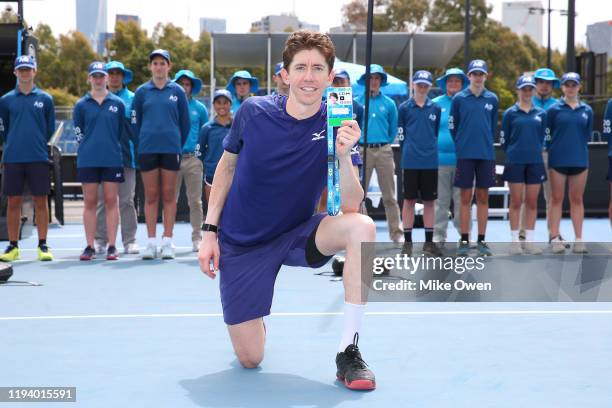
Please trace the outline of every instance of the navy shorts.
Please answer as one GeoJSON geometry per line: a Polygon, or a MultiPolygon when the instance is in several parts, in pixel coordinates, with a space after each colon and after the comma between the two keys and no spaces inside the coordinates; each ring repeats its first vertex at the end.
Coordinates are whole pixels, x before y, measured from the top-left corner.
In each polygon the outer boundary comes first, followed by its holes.
{"type": "Polygon", "coordinates": [[[611,182],[612,182],[612,158],[610,155],[608,158],[608,171],[607,180],[611,182]]]}
{"type": "Polygon", "coordinates": [[[229,244],[222,239],[222,232],[219,237],[220,253],[220,290],[225,324],[232,325],[269,315],[272,303],[275,282],[278,272],[282,265],[318,268],[327,263],[331,257],[321,254],[314,243],[314,237],[319,224],[327,214],[321,213],[313,216],[308,220],[291,230],[268,242],[251,247],[243,247],[229,244]]]}
{"type": "Polygon", "coordinates": [[[29,193],[35,196],[47,196],[50,192],[50,187],[49,178],[50,166],[48,162],[30,162],[26,163],[3,163],[2,193],[7,196],[22,196],[24,193],[24,188],[27,184],[29,193]]]}
{"type": "Polygon", "coordinates": [[[77,169],[77,181],[84,183],[92,183],[113,182],[120,183],[124,182],[124,171],[123,167],[83,167],[77,169]]]}
{"type": "Polygon", "coordinates": [[[588,168],[586,167],[571,167],[567,166],[569,167],[553,167],[554,170],[559,173],[566,176],[574,176],[579,174],[583,172],[588,168]]]}
{"type": "Polygon", "coordinates": [[[503,179],[509,183],[540,184],[547,180],[546,171],[543,163],[539,163],[535,164],[509,164],[505,165],[503,176],[503,179]]]}
{"type": "Polygon", "coordinates": [[[404,192],[403,190],[404,199],[409,200],[415,200],[419,198],[419,192],[421,200],[426,201],[434,201],[437,197],[438,173],[438,168],[434,169],[403,169],[403,182],[404,192]]]}
{"type": "Polygon", "coordinates": [[[137,160],[138,165],[141,171],[149,171],[154,170],[160,168],[165,170],[176,171],[180,171],[180,162],[181,156],[177,154],[155,153],[151,154],[139,154],[137,160]]]}
{"type": "Polygon", "coordinates": [[[474,177],[476,180],[476,188],[489,188],[495,186],[495,160],[475,159],[457,159],[456,169],[454,185],[456,187],[465,189],[474,187],[474,177]]]}

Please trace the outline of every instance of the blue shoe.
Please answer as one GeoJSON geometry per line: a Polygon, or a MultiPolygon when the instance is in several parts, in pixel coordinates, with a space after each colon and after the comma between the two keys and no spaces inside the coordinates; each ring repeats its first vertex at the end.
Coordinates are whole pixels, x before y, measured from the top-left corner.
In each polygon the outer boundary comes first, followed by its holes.
{"type": "Polygon", "coordinates": [[[480,255],[486,257],[494,255],[488,246],[485,241],[479,241],[477,244],[477,249],[480,255]]]}
{"type": "Polygon", "coordinates": [[[469,256],[470,246],[468,241],[462,241],[464,240],[460,241],[456,250],[456,256],[459,257],[465,257],[469,256]]]}

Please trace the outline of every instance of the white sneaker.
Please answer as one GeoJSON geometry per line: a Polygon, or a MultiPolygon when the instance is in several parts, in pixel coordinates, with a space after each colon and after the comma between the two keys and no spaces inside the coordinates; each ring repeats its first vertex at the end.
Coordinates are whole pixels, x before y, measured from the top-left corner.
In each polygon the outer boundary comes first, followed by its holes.
{"type": "Polygon", "coordinates": [[[168,243],[162,244],[161,249],[161,258],[164,259],[174,259],[175,257],[175,252],[174,245],[170,242],[168,243]]]}
{"type": "Polygon", "coordinates": [[[139,245],[136,243],[128,243],[124,248],[124,253],[127,254],[139,254],[140,250],[139,249],[139,245]]]}
{"type": "Polygon", "coordinates": [[[521,242],[511,242],[510,245],[510,251],[509,251],[511,255],[522,255],[523,253],[521,242]]]}
{"type": "Polygon", "coordinates": [[[193,252],[197,252],[199,251],[199,247],[201,242],[200,240],[195,240],[197,241],[193,241],[193,245],[192,250],[193,252]]]}
{"type": "Polygon", "coordinates": [[[578,254],[584,254],[588,253],[588,251],[584,242],[582,241],[575,241],[573,245],[572,252],[578,254]]]}
{"type": "Polygon", "coordinates": [[[550,240],[551,248],[552,252],[555,253],[562,253],[564,252],[566,248],[564,243],[560,236],[556,236],[550,240]]]}
{"type": "Polygon", "coordinates": [[[523,248],[528,254],[535,255],[541,255],[543,252],[542,247],[541,249],[538,245],[537,247],[533,242],[525,241],[523,243],[523,248]]]}
{"type": "Polygon", "coordinates": [[[97,255],[101,255],[106,254],[106,245],[96,241],[95,240],[94,245],[95,252],[97,255]]]}
{"type": "Polygon", "coordinates": [[[142,253],[142,259],[145,260],[151,260],[156,258],[157,254],[157,246],[151,243],[148,243],[142,253]]]}

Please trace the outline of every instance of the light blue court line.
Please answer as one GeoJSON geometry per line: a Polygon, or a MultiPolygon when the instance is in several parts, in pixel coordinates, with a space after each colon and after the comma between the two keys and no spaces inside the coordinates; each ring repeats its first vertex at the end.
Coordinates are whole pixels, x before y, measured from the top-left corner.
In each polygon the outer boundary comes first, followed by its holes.
{"type": "MultiPolygon", "coordinates": [[[[370,316],[397,316],[440,315],[444,316],[451,315],[563,315],[612,315],[612,310],[490,310],[486,311],[470,310],[462,311],[392,311],[366,312],[365,315],[370,316]]],[[[0,317],[0,321],[39,320],[63,320],[86,319],[118,319],[141,318],[186,318],[223,317],[223,313],[187,313],[185,314],[146,314],[82,315],[46,316],[30,316],[0,317]]],[[[269,315],[272,317],[311,317],[334,316],[342,316],[344,312],[276,312],[269,315]]]]}

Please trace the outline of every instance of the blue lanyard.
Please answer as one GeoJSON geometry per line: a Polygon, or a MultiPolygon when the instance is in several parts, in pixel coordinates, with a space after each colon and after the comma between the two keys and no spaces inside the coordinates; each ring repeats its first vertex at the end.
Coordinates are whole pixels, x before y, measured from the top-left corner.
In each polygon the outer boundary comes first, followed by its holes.
{"type": "Polygon", "coordinates": [[[332,216],[338,215],[340,211],[340,196],[339,173],[339,169],[338,160],[336,156],[335,146],[334,127],[330,125],[328,120],[327,133],[327,143],[328,151],[327,160],[328,164],[327,183],[328,190],[327,205],[327,210],[329,215],[332,216]]]}

